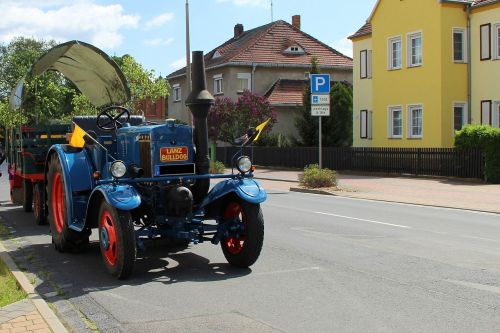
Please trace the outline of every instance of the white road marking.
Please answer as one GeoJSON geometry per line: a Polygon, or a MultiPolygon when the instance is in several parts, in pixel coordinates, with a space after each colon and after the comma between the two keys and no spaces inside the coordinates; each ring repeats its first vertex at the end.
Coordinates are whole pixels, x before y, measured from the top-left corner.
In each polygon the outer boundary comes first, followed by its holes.
{"type": "Polygon", "coordinates": [[[342,218],[371,223],[389,226],[401,228],[406,229],[413,229],[412,227],[408,226],[401,225],[388,223],[384,222],[366,219],[359,218],[341,215],[328,213],[320,212],[315,212],[313,213],[324,215],[342,218]]]}
{"type": "Polygon", "coordinates": [[[252,273],[252,275],[269,275],[282,274],[299,272],[304,271],[317,271],[321,269],[320,267],[316,266],[312,267],[308,267],[296,269],[282,270],[280,270],[265,272],[252,273]]]}

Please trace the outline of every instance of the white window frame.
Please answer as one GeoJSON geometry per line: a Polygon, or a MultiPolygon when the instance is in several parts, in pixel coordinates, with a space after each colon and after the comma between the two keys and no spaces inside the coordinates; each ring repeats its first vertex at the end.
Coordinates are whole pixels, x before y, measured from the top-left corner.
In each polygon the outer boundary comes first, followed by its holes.
{"type": "Polygon", "coordinates": [[[222,74],[218,74],[213,76],[213,85],[214,95],[218,95],[223,94],[223,76],[222,74]]]}
{"type": "Polygon", "coordinates": [[[174,102],[178,102],[181,101],[182,97],[182,93],[181,89],[180,84],[175,84],[172,86],[173,96],[174,97],[173,100],[174,102]]]}
{"type": "Polygon", "coordinates": [[[393,139],[402,139],[403,137],[403,117],[404,117],[403,113],[403,109],[402,105],[392,105],[388,107],[388,138],[393,139]],[[401,134],[394,134],[394,128],[393,115],[395,111],[399,111],[401,115],[401,126],[400,124],[401,130],[401,134]]]}
{"type": "Polygon", "coordinates": [[[388,38],[388,46],[387,50],[388,54],[388,70],[398,70],[402,69],[402,54],[403,48],[402,37],[400,34],[399,36],[395,36],[388,38]],[[394,58],[393,56],[394,44],[398,42],[399,42],[399,62],[395,67],[394,64],[394,58]]]}
{"type": "Polygon", "coordinates": [[[372,78],[372,50],[368,50],[366,49],[360,51],[360,79],[368,79],[372,78]]]}
{"type": "Polygon", "coordinates": [[[242,93],[245,90],[250,90],[251,92],[251,73],[237,73],[236,75],[237,83],[237,87],[239,87],[239,82],[237,82],[241,79],[246,79],[247,81],[247,88],[242,90],[237,90],[238,93],[242,93]]]}
{"type": "Polygon", "coordinates": [[[490,60],[492,55],[491,52],[491,24],[490,23],[486,24],[480,25],[480,59],[481,61],[490,60]]]}
{"type": "Polygon", "coordinates": [[[493,103],[492,116],[492,126],[498,128],[500,128],[500,101],[496,101],[493,103]]]}
{"type": "Polygon", "coordinates": [[[496,60],[500,60],[500,24],[496,24],[494,27],[494,59],[496,60]]]}
{"type": "Polygon", "coordinates": [[[419,67],[423,65],[423,36],[422,31],[416,31],[407,34],[407,67],[411,68],[412,67],[419,67]],[[412,50],[413,52],[412,40],[419,38],[420,40],[420,61],[418,62],[413,63],[413,55],[412,50]]]}
{"type": "Polygon", "coordinates": [[[481,101],[480,114],[480,121],[481,125],[491,125],[492,117],[491,118],[492,112],[492,101],[490,100],[483,100],[481,101]]]}
{"type": "Polygon", "coordinates": [[[407,138],[412,139],[419,139],[423,138],[423,129],[424,109],[422,104],[410,104],[408,105],[407,106],[407,138]],[[413,111],[415,111],[416,110],[421,110],[421,123],[420,134],[413,134],[413,111]]]}
{"type": "Polygon", "coordinates": [[[457,108],[461,107],[462,109],[462,121],[461,128],[468,123],[468,106],[467,102],[463,101],[456,101],[452,103],[452,126],[453,134],[455,134],[457,130],[455,128],[455,108],[457,108]]]}
{"type": "Polygon", "coordinates": [[[368,110],[361,110],[360,113],[360,138],[363,139],[368,139],[368,110]]]}
{"type": "Polygon", "coordinates": [[[466,63],[468,62],[467,43],[468,39],[467,38],[467,32],[466,28],[459,27],[456,27],[452,28],[452,61],[455,63],[466,63]],[[454,38],[456,32],[462,35],[462,52],[463,58],[461,59],[455,59],[455,42],[454,38]]]}

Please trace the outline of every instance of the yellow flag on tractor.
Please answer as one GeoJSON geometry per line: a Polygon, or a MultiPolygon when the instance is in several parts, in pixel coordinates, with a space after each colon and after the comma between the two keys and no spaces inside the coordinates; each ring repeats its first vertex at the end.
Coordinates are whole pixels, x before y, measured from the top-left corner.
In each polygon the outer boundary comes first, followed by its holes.
{"type": "Polygon", "coordinates": [[[257,141],[261,134],[263,130],[268,123],[271,119],[272,118],[269,118],[264,122],[255,127],[255,129],[258,133],[254,139],[253,142],[257,141]]]}
{"type": "Polygon", "coordinates": [[[83,148],[85,143],[84,136],[85,138],[86,133],[84,130],[75,123],[73,123],[74,127],[70,140],[69,145],[76,148],[83,148]]]}

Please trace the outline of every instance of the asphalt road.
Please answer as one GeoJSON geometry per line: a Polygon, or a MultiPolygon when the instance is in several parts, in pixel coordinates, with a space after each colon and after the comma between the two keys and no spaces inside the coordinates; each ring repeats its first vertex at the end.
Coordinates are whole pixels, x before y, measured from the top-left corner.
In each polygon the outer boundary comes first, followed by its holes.
{"type": "Polygon", "coordinates": [[[12,227],[14,239],[8,242],[13,256],[28,270],[37,274],[37,289],[77,331],[89,331],[96,328],[102,332],[282,332],[496,332],[500,331],[500,215],[287,192],[279,189],[284,185],[277,182],[266,182],[270,198],[263,205],[265,224],[265,245],[260,258],[250,270],[234,269],[227,264],[219,247],[208,244],[190,246],[186,251],[157,244],[139,257],[133,277],[126,281],[116,281],[107,274],[101,262],[97,243],[93,242],[90,250],[82,254],[59,254],[52,248],[47,227],[36,227],[32,216],[6,203],[5,177],[0,178],[1,201],[0,214],[6,224],[12,227]]]}

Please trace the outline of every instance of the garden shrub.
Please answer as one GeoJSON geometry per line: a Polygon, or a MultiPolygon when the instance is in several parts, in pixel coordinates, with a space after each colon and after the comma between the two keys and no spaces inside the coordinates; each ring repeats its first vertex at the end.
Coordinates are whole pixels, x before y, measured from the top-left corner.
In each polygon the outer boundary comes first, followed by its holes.
{"type": "Polygon", "coordinates": [[[336,172],[326,168],[320,169],[317,164],[313,164],[305,167],[303,173],[299,177],[299,181],[300,185],[311,188],[331,187],[337,185],[336,172]]]}
{"type": "Polygon", "coordinates": [[[218,161],[213,161],[215,162],[210,162],[210,168],[209,172],[212,174],[223,174],[225,169],[225,165],[222,162],[218,161]]]}
{"type": "Polygon", "coordinates": [[[500,183],[500,129],[482,125],[467,125],[461,130],[457,132],[455,139],[455,146],[458,148],[476,148],[481,149],[485,157],[485,175],[486,181],[493,183],[500,183]]]}

